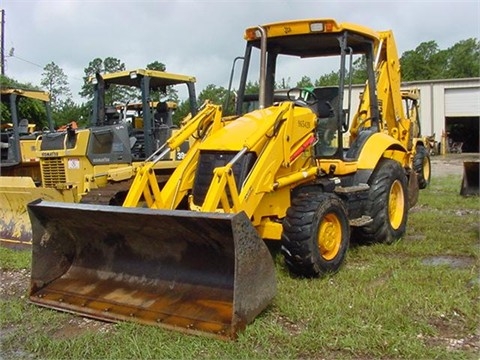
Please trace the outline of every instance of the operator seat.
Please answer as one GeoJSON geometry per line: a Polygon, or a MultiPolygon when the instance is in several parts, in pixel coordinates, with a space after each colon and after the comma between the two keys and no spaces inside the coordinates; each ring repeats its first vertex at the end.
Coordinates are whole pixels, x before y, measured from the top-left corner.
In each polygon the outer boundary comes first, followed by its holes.
{"type": "Polygon", "coordinates": [[[29,124],[28,120],[24,118],[25,119],[21,119],[19,122],[18,128],[19,136],[29,135],[29,133],[28,128],[29,124]]]}
{"type": "Polygon", "coordinates": [[[168,107],[166,102],[158,102],[155,113],[154,114],[154,118],[159,124],[163,124],[168,125],[168,107]]]}
{"type": "Polygon", "coordinates": [[[339,88],[331,86],[332,87],[322,87],[314,88],[312,91],[315,96],[317,100],[312,106],[312,110],[316,113],[318,118],[329,118],[335,116],[334,110],[336,101],[338,97],[339,92],[339,88]]]}

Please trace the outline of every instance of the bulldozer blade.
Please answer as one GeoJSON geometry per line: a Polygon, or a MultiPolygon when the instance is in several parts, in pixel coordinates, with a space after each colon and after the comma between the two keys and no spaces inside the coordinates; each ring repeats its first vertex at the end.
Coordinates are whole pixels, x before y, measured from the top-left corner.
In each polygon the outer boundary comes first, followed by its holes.
{"type": "Polygon", "coordinates": [[[461,190],[459,195],[466,196],[477,196],[480,194],[479,187],[479,181],[480,175],[479,166],[480,162],[476,161],[466,161],[463,163],[464,167],[463,176],[461,190]]]}
{"type": "Polygon", "coordinates": [[[31,177],[16,177],[0,176],[0,244],[7,247],[24,248],[30,248],[32,241],[32,231],[27,209],[27,204],[39,198],[56,201],[74,201],[76,194],[72,191],[65,191],[61,192],[55,189],[37,187],[31,177]]]}
{"type": "Polygon", "coordinates": [[[205,334],[220,338],[233,338],[270,303],[276,292],[275,270],[271,254],[244,213],[232,214],[206,213],[176,210],[160,210],[38,201],[28,205],[33,232],[31,284],[29,301],[39,305],[107,321],[133,321],[191,333],[205,334]]]}

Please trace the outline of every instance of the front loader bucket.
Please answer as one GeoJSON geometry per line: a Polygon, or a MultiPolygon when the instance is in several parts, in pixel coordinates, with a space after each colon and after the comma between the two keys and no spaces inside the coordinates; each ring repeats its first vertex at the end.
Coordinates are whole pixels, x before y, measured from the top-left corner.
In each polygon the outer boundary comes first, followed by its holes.
{"type": "Polygon", "coordinates": [[[76,198],[76,192],[72,190],[58,191],[57,189],[37,187],[31,177],[16,177],[0,176],[0,245],[24,248],[29,248],[32,242],[32,231],[30,221],[27,210],[27,204],[35,200],[40,198],[52,201],[68,201],[73,202],[76,198]]]}
{"type": "Polygon", "coordinates": [[[269,304],[276,292],[275,271],[272,258],[266,246],[244,213],[234,214],[204,213],[178,210],[174,211],[81,204],[71,204],[39,201],[28,205],[33,232],[30,302],[40,305],[107,321],[134,321],[192,333],[205,333],[221,338],[233,338],[269,304]]]}
{"type": "Polygon", "coordinates": [[[463,176],[461,190],[459,195],[466,196],[470,196],[479,195],[479,181],[480,175],[479,166],[480,162],[476,161],[466,161],[463,163],[464,167],[463,176]]]}

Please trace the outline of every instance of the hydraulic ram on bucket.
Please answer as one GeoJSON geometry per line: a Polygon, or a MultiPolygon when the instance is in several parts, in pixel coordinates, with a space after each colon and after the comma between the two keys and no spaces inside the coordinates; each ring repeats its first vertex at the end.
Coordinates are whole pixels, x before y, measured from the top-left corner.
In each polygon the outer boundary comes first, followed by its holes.
{"type": "Polygon", "coordinates": [[[205,213],[177,210],[173,211],[37,201],[27,205],[33,232],[32,263],[30,302],[43,306],[109,321],[129,320],[194,333],[207,333],[222,338],[233,338],[269,304],[276,292],[275,271],[272,258],[266,246],[244,213],[233,214],[205,213]]]}

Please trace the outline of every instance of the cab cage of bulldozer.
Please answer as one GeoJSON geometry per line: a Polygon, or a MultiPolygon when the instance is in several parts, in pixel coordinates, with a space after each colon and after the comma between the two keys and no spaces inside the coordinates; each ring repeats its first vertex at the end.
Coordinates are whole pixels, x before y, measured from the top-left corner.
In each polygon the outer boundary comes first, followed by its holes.
{"type": "MultiPolygon", "coordinates": [[[[155,145],[157,142],[162,143],[169,137],[159,135],[158,126],[161,124],[170,127],[174,124],[168,123],[163,123],[156,121],[156,105],[160,103],[159,99],[153,99],[154,93],[159,92],[165,93],[168,87],[185,84],[187,88],[190,110],[193,117],[198,110],[197,108],[195,86],[196,79],[192,76],[177,74],[154,70],[140,69],[134,70],[100,74],[98,73],[89,80],[94,86],[94,91],[93,110],[91,120],[91,126],[101,126],[114,117],[106,115],[106,91],[113,86],[136,88],[140,90],[141,96],[141,109],[137,108],[141,113],[142,119],[142,128],[138,130],[142,132],[142,134],[145,157],[150,156],[157,149],[155,145]]],[[[124,120],[119,113],[114,121],[119,121],[124,120]]],[[[174,106],[169,106],[167,101],[167,107],[173,110],[174,106]]],[[[163,117],[171,122],[171,117],[163,117]]]]}
{"type": "Polygon", "coordinates": [[[22,158],[19,141],[21,137],[34,139],[45,130],[53,132],[54,130],[50,104],[50,96],[48,92],[40,90],[8,89],[0,89],[1,103],[8,104],[10,111],[11,119],[7,120],[2,117],[1,120],[1,161],[2,167],[7,166],[14,166],[20,164],[22,158]],[[38,131],[34,131],[38,124],[29,123],[29,119],[20,119],[19,108],[19,102],[23,99],[29,99],[39,101],[44,104],[47,117],[47,127],[38,131]]]}

